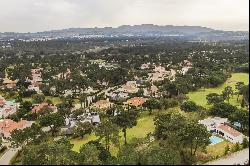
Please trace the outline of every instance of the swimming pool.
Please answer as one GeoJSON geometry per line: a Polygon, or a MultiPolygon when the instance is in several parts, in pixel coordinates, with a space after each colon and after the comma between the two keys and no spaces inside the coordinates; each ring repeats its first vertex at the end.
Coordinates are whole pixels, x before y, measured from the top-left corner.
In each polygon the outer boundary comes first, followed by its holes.
{"type": "Polygon", "coordinates": [[[214,145],[223,141],[225,141],[223,139],[216,136],[211,136],[209,139],[211,143],[211,145],[214,145]]]}

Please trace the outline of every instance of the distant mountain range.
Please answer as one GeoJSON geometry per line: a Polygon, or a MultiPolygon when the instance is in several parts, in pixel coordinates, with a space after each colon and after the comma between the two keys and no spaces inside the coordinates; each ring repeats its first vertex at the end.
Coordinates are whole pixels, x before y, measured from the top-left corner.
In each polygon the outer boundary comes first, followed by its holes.
{"type": "Polygon", "coordinates": [[[249,40],[249,31],[227,31],[215,30],[210,28],[198,26],[176,26],[170,25],[162,26],[150,24],[143,24],[141,25],[136,25],[132,26],[128,25],[123,25],[116,28],[109,27],[99,28],[72,28],[59,30],[55,30],[33,33],[18,33],[10,32],[0,33],[0,40],[22,39],[23,40],[43,40],[71,38],[79,38],[77,39],[86,38],[102,38],[109,37],[113,38],[120,37],[175,37],[181,39],[198,41],[197,40],[217,41],[220,40],[249,40]]]}

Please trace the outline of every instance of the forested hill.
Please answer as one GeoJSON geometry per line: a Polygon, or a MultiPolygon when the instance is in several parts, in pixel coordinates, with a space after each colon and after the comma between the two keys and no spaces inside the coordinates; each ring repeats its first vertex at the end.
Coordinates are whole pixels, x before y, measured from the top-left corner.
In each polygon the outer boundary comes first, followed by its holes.
{"type": "Polygon", "coordinates": [[[10,32],[0,33],[0,40],[19,39],[27,39],[44,38],[48,39],[49,38],[55,39],[62,38],[95,38],[114,37],[112,38],[121,37],[174,37],[179,38],[185,40],[204,40],[208,41],[229,40],[249,40],[249,31],[227,31],[215,30],[210,28],[199,26],[176,26],[170,25],[162,26],[150,24],[143,24],[141,25],[136,25],[132,26],[128,25],[123,25],[116,28],[108,27],[100,28],[94,27],[96,28],[72,28],[59,30],[55,30],[33,33],[18,33],[10,32]]]}

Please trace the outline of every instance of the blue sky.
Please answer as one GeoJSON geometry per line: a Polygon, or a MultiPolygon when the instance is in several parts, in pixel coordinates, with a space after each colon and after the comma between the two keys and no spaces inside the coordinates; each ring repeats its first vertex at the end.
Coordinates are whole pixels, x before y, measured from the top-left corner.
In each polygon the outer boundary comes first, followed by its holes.
{"type": "Polygon", "coordinates": [[[102,27],[109,26],[116,27],[120,25],[150,24],[167,25],[199,25],[221,30],[248,30],[249,26],[249,0],[0,0],[0,32],[32,32],[56,29],[60,29],[74,27],[102,27]]]}

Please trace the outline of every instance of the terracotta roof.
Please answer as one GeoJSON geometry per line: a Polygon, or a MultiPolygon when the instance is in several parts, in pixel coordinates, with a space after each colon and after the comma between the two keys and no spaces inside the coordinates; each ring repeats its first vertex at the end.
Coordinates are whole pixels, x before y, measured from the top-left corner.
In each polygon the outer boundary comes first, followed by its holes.
{"type": "Polygon", "coordinates": [[[46,108],[49,108],[53,110],[54,112],[56,109],[56,107],[54,106],[52,106],[47,103],[42,103],[38,105],[37,104],[34,108],[33,106],[32,112],[35,113],[37,113],[41,111],[46,108]]]}
{"type": "Polygon", "coordinates": [[[5,120],[0,120],[0,130],[5,136],[6,134],[9,135],[13,130],[18,129],[20,129],[24,127],[27,123],[29,121],[25,120],[22,120],[18,122],[16,122],[10,119],[3,119],[5,120]]]}
{"type": "Polygon", "coordinates": [[[103,108],[107,108],[111,106],[113,103],[112,103],[107,100],[100,100],[95,103],[93,103],[93,106],[101,109],[103,108]]]}
{"type": "Polygon", "coordinates": [[[128,101],[124,103],[135,106],[139,106],[143,104],[147,99],[146,98],[138,97],[134,97],[128,100],[126,100],[128,101]]]}
{"type": "Polygon", "coordinates": [[[235,137],[236,137],[242,134],[243,133],[241,133],[238,131],[234,129],[227,125],[223,125],[225,124],[218,126],[218,128],[226,132],[235,137]]]}

